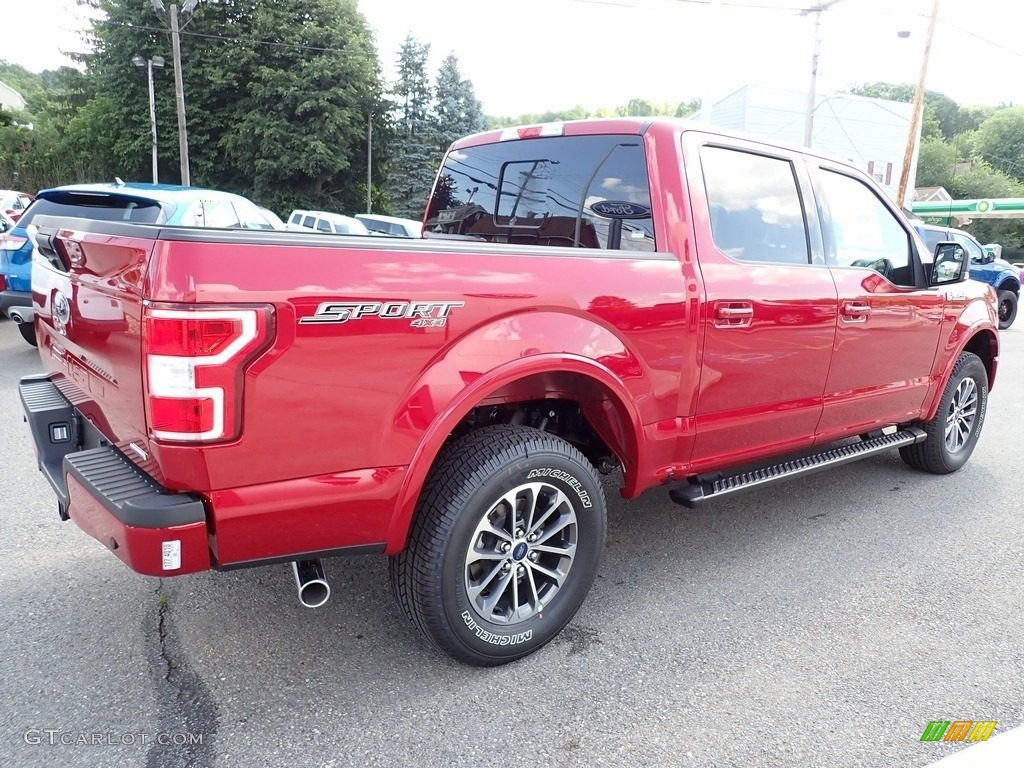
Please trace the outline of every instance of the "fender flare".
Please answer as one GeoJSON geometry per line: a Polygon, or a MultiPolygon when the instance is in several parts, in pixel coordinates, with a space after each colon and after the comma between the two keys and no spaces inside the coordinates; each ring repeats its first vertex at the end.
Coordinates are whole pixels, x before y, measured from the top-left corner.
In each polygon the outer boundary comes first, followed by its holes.
{"type": "Polygon", "coordinates": [[[924,411],[923,420],[928,421],[933,418],[938,408],[945,386],[960,355],[981,336],[985,337],[989,345],[991,362],[986,365],[990,390],[994,384],[999,357],[999,348],[998,333],[994,325],[988,321],[979,321],[969,326],[959,330],[960,339],[949,356],[940,375],[936,381],[927,406],[924,411]]]}
{"type": "Polygon", "coordinates": [[[643,425],[638,409],[626,386],[610,369],[595,360],[577,354],[561,352],[541,354],[514,360],[493,368],[457,394],[425,431],[407,468],[388,529],[386,555],[396,554],[404,548],[418,499],[428,474],[450,433],[469,412],[487,397],[514,382],[535,374],[552,373],[565,373],[583,375],[608,390],[615,399],[614,405],[624,412],[628,421],[628,429],[624,437],[627,442],[626,451],[632,453],[632,467],[626,469],[635,475],[638,467],[645,467],[646,451],[643,439],[643,425]]]}

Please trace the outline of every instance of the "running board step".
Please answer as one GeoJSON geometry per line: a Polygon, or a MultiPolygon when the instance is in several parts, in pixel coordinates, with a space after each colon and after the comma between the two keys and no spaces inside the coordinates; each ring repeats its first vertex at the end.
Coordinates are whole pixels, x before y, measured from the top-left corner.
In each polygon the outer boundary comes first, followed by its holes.
{"type": "Polygon", "coordinates": [[[706,501],[759,488],[784,480],[809,474],[926,440],[926,433],[921,429],[912,427],[894,433],[868,439],[855,444],[846,445],[817,454],[772,465],[730,476],[697,477],[687,485],[671,489],[668,494],[674,502],[690,508],[696,508],[706,501]]]}

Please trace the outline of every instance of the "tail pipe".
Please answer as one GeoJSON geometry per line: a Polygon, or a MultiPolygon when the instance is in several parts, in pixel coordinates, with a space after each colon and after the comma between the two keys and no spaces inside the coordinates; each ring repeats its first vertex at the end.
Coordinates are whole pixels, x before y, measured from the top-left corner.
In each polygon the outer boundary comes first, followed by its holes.
{"type": "Polygon", "coordinates": [[[323,566],[320,560],[304,560],[302,561],[293,561],[292,566],[300,602],[307,608],[318,608],[323,606],[328,600],[330,596],[330,587],[326,579],[323,566]]]}

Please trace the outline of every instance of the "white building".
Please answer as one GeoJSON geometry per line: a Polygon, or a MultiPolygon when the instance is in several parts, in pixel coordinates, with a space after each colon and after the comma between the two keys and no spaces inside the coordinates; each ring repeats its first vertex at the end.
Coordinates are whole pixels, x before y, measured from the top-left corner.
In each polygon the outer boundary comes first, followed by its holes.
{"type": "MultiPolygon", "coordinates": [[[[813,114],[812,147],[849,161],[869,174],[895,199],[906,145],[913,104],[842,94],[819,94],[813,114]]],[[[760,86],[748,85],[713,104],[711,122],[715,125],[797,145],[803,145],[807,104],[807,92],[760,86]]],[[[908,185],[908,199],[913,195],[920,132],[918,132],[908,185]]],[[[902,203],[909,206],[910,198],[902,203]]]]}
{"type": "Polygon", "coordinates": [[[20,93],[4,83],[0,81],[0,109],[7,111],[21,111],[26,109],[27,105],[20,93]]]}

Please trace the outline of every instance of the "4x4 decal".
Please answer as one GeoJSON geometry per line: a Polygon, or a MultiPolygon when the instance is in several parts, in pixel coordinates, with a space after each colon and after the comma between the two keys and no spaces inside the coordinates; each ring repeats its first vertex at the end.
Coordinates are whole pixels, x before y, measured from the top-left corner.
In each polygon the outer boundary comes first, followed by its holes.
{"type": "Polygon", "coordinates": [[[328,323],[339,324],[370,316],[385,319],[411,319],[411,327],[445,327],[450,311],[465,305],[463,301],[422,301],[406,302],[402,301],[382,302],[342,302],[328,301],[320,304],[314,314],[299,319],[299,324],[316,323],[328,323]]]}

